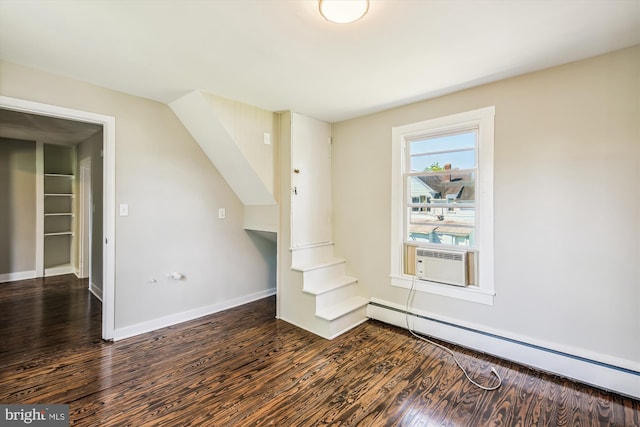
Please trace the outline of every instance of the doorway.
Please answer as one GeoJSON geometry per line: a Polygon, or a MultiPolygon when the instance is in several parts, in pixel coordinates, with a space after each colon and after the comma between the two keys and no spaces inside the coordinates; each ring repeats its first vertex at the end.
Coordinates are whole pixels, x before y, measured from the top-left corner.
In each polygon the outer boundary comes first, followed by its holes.
{"type": "Polygon", "coordinates": [[[101,125],[103,129],[102,152],[102,172],[103,190],[101,214],[102,218],[102,235],[104,240],[100,244],[102,251],[102,338],[106,340],[113,340],[115,325],[114,313],[115,309],[115,235],[115,118],[109,116],[47,104],[0,96],[0,108],[13,111],[27,113],[79,122],[101,125]]]}

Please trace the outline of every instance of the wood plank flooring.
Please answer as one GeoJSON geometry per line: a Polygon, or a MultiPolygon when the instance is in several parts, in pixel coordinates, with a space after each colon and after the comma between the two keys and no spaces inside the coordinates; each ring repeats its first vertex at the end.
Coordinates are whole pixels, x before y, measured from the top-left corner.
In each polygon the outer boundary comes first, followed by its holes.
{"type": "Polygon", "coordinates": [[[275,298],[268,298],[190,322],[113,343],[100,340],[101,305],[87,292],[87,283],[72,276],[56,277],[0,284],[0,403],[65,403],[70,405],[70,423],[75,426],[386,426],[640,426],[640,402],[454,346],[471,375],[487,383],[493,381],[488,368],[494,365],[504,380],[503,386],[495,392],[482,391],[469,384],[447,354],[410,336],[406,331],[371,320],[330,342],[274,318],[275,298]]]}

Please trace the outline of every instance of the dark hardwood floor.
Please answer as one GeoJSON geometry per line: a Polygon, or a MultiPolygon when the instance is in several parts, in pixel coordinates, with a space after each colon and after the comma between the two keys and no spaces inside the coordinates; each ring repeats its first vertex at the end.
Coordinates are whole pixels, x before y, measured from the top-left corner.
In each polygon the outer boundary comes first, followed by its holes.
{"type": "Polygon", "coordinates": [[[296,426],[640,426],[640,402],[454,346],[473,376],[490,383],[489,366],[495,366],[504,380],[503,386],[495,392],[481,391],[467,382],[448,355],[427,343],[415,340],[405,331],[372,320],[329,342],[274,318],[275,298],[268,298],[190,322],[113,343],[100,340],[101,305],[87,290],[86,282],[71,276],[0,283],[0,403],[69,403],[71,426],[240,426],[261,425],[296,426]]]}

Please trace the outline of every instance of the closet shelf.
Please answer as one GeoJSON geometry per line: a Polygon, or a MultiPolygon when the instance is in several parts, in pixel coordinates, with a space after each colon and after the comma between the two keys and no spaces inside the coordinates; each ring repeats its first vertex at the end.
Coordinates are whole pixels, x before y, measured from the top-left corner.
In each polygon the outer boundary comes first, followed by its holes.
{"type": "Polygon", "coordinates": [[[43,264],[45,276],[63,274],[74,272],[75,254],[77,244],[74,231],[76,227],[74,209],[75,205],[77,156],[76,148],[72,146],[59,146],[43,143],[42,148],[42,194],[43,203],[42,207],[43,223],[42,232],[43,242],[43,264]]]}

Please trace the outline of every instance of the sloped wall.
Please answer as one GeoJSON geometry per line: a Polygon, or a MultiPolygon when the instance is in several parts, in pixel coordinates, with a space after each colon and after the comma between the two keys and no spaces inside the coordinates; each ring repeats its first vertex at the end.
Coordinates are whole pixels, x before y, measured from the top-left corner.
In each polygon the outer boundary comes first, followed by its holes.
{"type": "Polygon", "coordinates": [[[116,119],[115,204],[129,204],[129,216],[116,218],[115,324],[117,337],[135,334],[273,294],[275,290],[270,268],[272,248],[270,244],[254,241],[243,228],[244,205],[167,105],[1,61],[0,66],[0,95],[112,116],[116,119]],[[179,281],[167,279],[166,274],[179,271],[186,277],[179,281]],[[218,219],[218,208],[226,208],[226,219],[218,219]]]}

